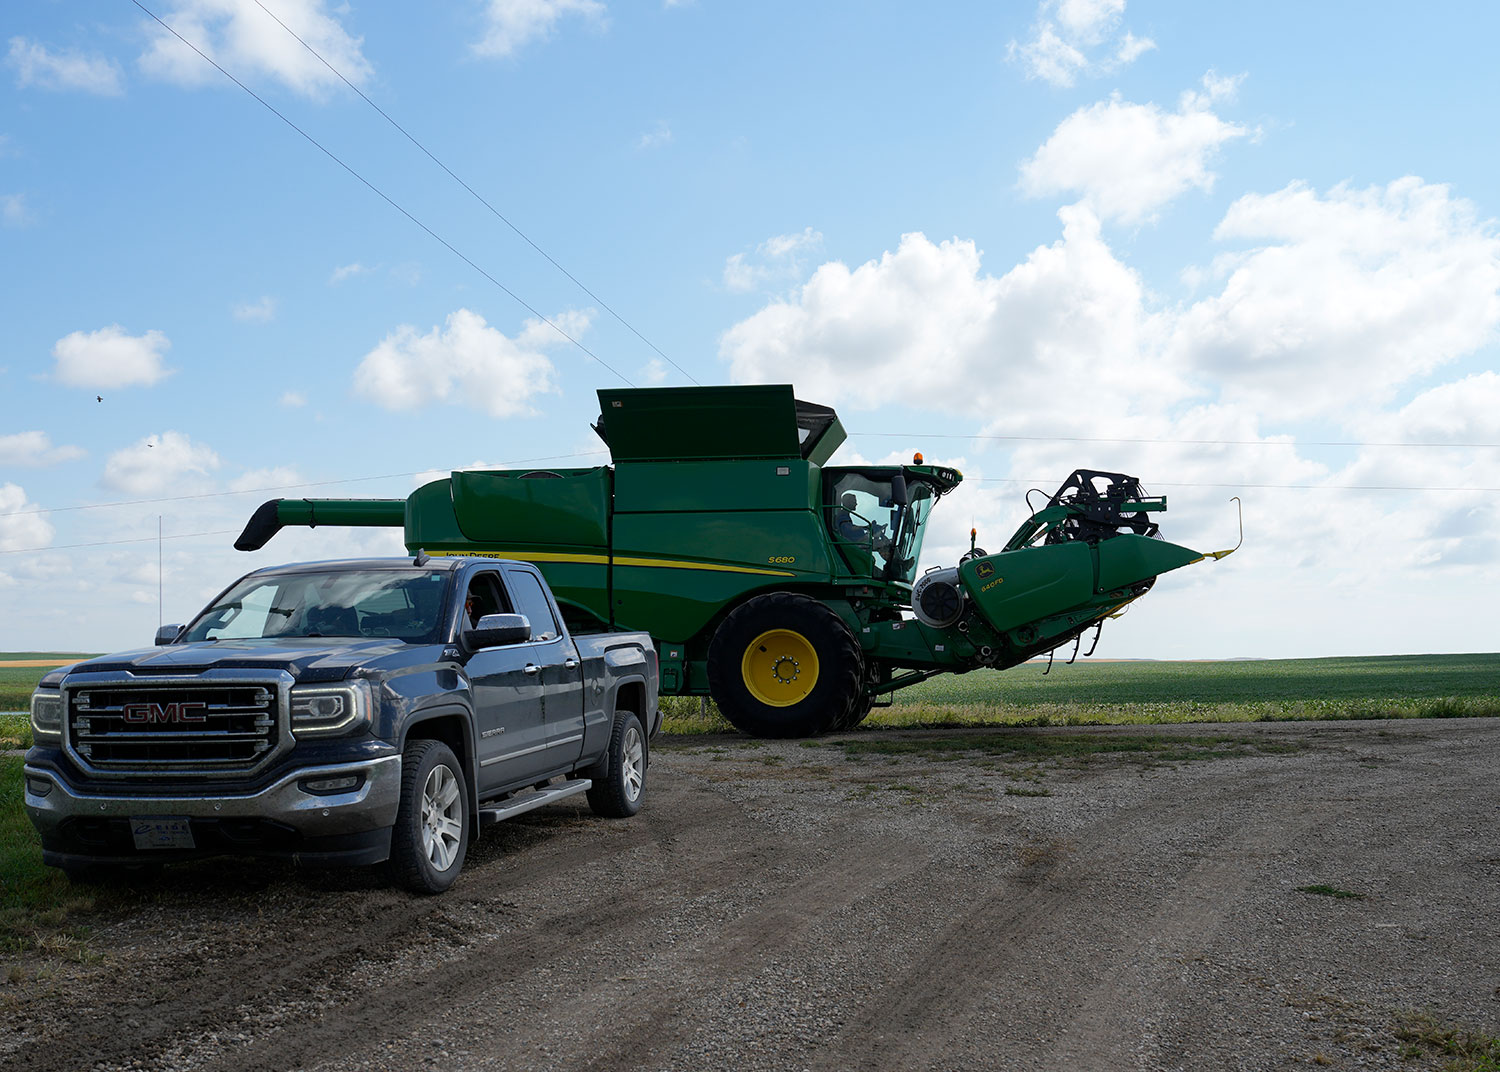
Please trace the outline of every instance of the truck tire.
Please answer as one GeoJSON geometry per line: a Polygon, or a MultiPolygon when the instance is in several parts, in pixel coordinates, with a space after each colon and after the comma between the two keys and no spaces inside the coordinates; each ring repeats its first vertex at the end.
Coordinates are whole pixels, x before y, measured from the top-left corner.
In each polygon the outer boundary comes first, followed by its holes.
{"type": "Polygon", "coordinates": [[[433,894],[447,890],[457,878],[465,858],[469,836],[468,793],[461,765],[446,744],[435,740],[415,740],[408,743],[403,753],[401,798],[392,835],[389,871],[394,882],[416,893],[433,894]]]}
{"type": "Polygon", "coordinates": [[[741,731],[757,737],[781,738],[814,736],[840,724],[862,697],[863,658],[854,634],[831,608],[816,599],[796,593],[778,592],[756,596],[731,612],[717,630],[709,647],[708,674],[712,695],[725,717],[741,731]]]}
{"type": "Polygon", "coordinates": [[[628,709],[616,712],[607,752],[599,764],[583,773],[595,783],[585,794],[591,810],[597,815],[614,818],[627,818],[639,812],[643,802],[646,772],[649,761],[647,737],[636,714],[628,709]]]}

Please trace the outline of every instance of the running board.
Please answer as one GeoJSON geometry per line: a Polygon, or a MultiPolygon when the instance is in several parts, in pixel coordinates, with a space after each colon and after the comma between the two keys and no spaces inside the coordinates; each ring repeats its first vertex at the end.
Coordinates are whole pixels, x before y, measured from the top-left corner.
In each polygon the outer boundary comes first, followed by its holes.
{"type": "Polygon", "coordinates": [[[478,810],[478,816],[482,827],[513,817],[581,793],[591,788],[592,780],[585,778],[577,778],[528,794],[518,799],[514,798],[494,806],[482,807],[478,810]]]}

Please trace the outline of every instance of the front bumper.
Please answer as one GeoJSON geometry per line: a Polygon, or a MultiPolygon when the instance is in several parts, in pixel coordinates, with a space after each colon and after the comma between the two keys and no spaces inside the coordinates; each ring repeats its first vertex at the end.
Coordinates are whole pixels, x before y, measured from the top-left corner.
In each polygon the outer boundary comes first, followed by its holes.
{"type": "Polygon", "coordinates": [[[52,767],[25,765],[25,807],[42,840],[44,862],[57,867],[75,863],[145,863],[226,854],[279,856],[307,863],[363,865],[388,859],[390,834],[398,810],[401,782],[401,755],[392,755],[355,762],[295,769],[264,788],[246,794],[194,794],[183,789],[154,795],[116,794],[95,787],[74,786],[52,767]],[[193,849],[137,849],[131,832],[132,820],[147,818],[187,818],[193,835],[193,849]],[[361,783],[346,792],[315,793],[303,786],[308,780],[360,775],[361,783]]]}

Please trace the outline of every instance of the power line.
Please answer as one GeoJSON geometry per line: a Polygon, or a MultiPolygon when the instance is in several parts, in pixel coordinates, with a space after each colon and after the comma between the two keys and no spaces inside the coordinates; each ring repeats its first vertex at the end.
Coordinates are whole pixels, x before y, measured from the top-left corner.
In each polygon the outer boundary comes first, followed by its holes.
{"type": "Polygon", "coordinates": [[[10,554],[61,550],[157,542],[161,540],[172,540],[237,533],[238,529],[199,532],[118,540],[27,548],[21,548],[0,550],[0,554],[10,554]]]}
{"type": "Polygon", "coordinates": [[[401,214],[565,339],[628,385],[634,387],[633,382],[480,266],[404,208],[340,158],[188,40],[138,0],[130,1],[165,29],[341,167],[401,214]]]}
{"type": "MultiPolygon", "coordinates": [[[[1486,493],[1500,492],[1500,488],[1427,486],[1365,485],[1272,484],[1268,483],[1177,483],[1149,480],[1149,484],[1154,487],[1231,489],[1340,491],[1361,492],[1432,492],[1459,493],[1463,492],[1486,493]]],[[[975,483],[1006,483],[1036,486],[1055,483],[1056,477],[1043,480],[1032,478],[974,478],[975,483]]]]}
{"type": "Polygon", "coordinates": [[[1152,445],[1250,446],[1304,447],[1500,449],[1500,443],[1321,441],[1303,440],[1287,441],[1104,437],[1041,436],[976,434],[926,434],[895,432],[849,432],[849,436],[918,439],[944,439],[1043,442],[1109,443],[1152,445]]]}
{"type": "Polygon", "coordinates": [[[287,25],[260,0],[255,0],[256,5],[380,115],[409,141],[511,230],[651,349],[696,385],[701,385],[699,381],[678,364],[562,265],[436,156],[335,67],[317,50],[287,25]]]}
{"type": "MultiPolygon", "coordinates": [[[[0,518],[26,514],[59,513],[222,497],[360,482],[418,476],[424,473],[438,471],[432,468],[410,472],[297,483],[215,492],[200,493],[62,507],[43,507],[38,505],[33,508],[0,513],[0,518]]],[[[600,450],[561,455],[542,456],[500,463],[500,467],[518,466],[538,462],[597,456],[609,452],[600,450]]]]}

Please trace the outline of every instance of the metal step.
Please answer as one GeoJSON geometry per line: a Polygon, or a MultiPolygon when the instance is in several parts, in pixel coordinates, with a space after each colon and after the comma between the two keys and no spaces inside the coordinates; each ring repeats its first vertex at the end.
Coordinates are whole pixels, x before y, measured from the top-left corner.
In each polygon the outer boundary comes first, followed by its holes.
{"type": "Polygon", "coordinates": [[[547,805],[578,794],[591,788],[592,780],[585,778],[578,778],[487,806],[482,806],[478,811],[481,826],[486,826],[547,805]]]}

